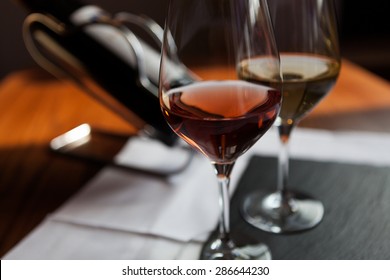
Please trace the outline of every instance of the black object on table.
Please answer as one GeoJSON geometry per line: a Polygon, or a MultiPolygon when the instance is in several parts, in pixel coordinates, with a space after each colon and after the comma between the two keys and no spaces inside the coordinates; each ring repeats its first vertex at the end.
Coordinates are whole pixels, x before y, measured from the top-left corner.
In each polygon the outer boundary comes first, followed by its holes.
{"type": "Polygon", "coordinates": [[[240,209],[244,197],[248,194],[259,189],[274,191],[275,187],[277,162],[275,158],[267,157],[253,156],[241,178],[231,202],[231,217],[233,236],[237,243],[248,244],[263,242],[269,246],[273,259],[312,260],[330,260],[334,259],[343,260],[368,259],[390,259],[390,167],[386,167],[332,162],[320,162],[304,160],[292,160],[290,166],[291,177],[290,184],[295,189],[302,191],[319,199],[325,204],[325,215],[323,220],[316,228],[300,233],[285,235],[280,235],[264,232],[246,223],[241,216],[240,209]]]}

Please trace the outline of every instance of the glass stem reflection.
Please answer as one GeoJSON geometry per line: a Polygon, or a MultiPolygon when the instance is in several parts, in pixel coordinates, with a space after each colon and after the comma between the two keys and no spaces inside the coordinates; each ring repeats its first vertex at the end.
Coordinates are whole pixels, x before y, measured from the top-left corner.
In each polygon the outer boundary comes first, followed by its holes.
{"type": "Polygon", "coordinates": [[[220,196],[219,197],[220,212],[219,229],[219,237],[223,242],[230,241],[230,201],[229,190],[230,176],[234,163],[223,164],[213,163],[218,180],[220,196]]]}

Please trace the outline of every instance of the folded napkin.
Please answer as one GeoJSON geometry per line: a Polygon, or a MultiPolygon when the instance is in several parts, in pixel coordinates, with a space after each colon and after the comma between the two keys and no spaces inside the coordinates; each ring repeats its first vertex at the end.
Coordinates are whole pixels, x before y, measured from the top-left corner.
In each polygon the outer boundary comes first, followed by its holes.
{"type": "MultiPolygon", "coordinates": [[[[88,183],[83,189],[52,215],[4,257],[10,259],[149,259],[197,258],[202,244],[197,241],[204,241],[206,236],[216,227],[218,218],[218,191],[215,176],[209,162],[203,156],[196,155],[189,166],[181,173],[168,178],[154,177],[112,168],[106,168],[88,183]]],[[[320,161],[332,161],[390,166],[390,134],[380,133],[348,132],[336,132],[297,128],[291,138],[290,149],[292,157],[320,161]]],[[[232,192],[235,187],[249,160],[253,154],[268,155],[277,155],[279,144],[276,130],[271,129],[259,142],[237,161],[232,176],[232,192]]],[[[159,142],[153,149],[165,151],[153,155],[149,153],[151,143],[144,142],[146,147],[142,148],[143,144],[131,142],[120,154],[118,160],[135,159],[151,160],[145,156],[151,156],[160,162],[155,168],[176,160],[162,147],[158,148],[159,142]]]]}
{"type": "Polygon", "coordinates": [[[69,260],[75,259],[98,260],[139,259],[197,259],[200,253],[201,244],[197,242],[193,242],[185,243],[160,237],[115,230],[103,229],[97,229],[93,227],[54,221],[50,217],[35,229],[2,259],[18,259],[33,260],[37,259],[52,260],[62,259],[69,260]]]}
{"type": "MultiPolygon", "coordinates": [[[[380,166],[386,166],[390,164],[390,134],[386,133],[351,131],[334,131],[311,129],[297,128],[291,135],[289,147],[291,157],[296,158],[307,159],[317,161],[332,161],[348,163],[379,165],[380,166]]],[[[280,145],[277,139],[277,133],[275,128],[266,134],[246,156],[247,159],[252,154],[277,155],[280,145]]]]}
{"type": "Polygon", "coordinates": [[[183,141],[179,141],[175,146],[171,147],[162,144],[162,143],[152,139],[144,137],[132,137],[122,149],[120,153],[115,157],[114,162],[121,166],[129,166],[134,167],[139,170],[143,170],[152,174],[164,176],[169,176],[180,172],[187,167],[188,163],[191,161],[194,151],[183,141]]]}
{"type": "MultiPolygon", "coordinates": [[[[196,154],[188,167],[182,172],[176,175],[165,178],[150,176],[143,174],[115,168],[106,168],[85,186],[82,191],[52,215],[52,220],[101,228],[113,229],[135,233],[141,233],[181,241],[188,241],[192,239],[204,240],[215,227],[218,219],[218,194],[217,181],[211,165],[205,157],[196,154]]],[[[127,161],[132,165],[137,164],[148,169],[161,171],[174,169],[185,163],[188,151],[183,156],[183,149],[172,149],[149,139],[132,138],[115,160],[125,165],[127,161]]]]}
{"type": "MultiPolygon", "coordinates": [[[[112,229],[163,237],[174,240],[186,242],[193,239],[203,241],[212,230],[216,227],[218,219],[218,193],[217,182],[211,165],[204,156],[196,154],[191,163],[182,173],[166,178],[154,177],[114,168],[106,168],[89,183],[85,188],[66,204],[53,214],[52,219],[65,222],[102,228],[112,229]]],[[[328,160],[369,164],[390,164],[390,149],[385,149],[390,143],[389,134],[372,133],[316,131],[304,129],[299,129],[291,138],[291,157],[318,160],[328,160]]],[[[170,169],[173,165],[177,168],[184,163],[187,155],[182,149],[170,149],[158,142],[148,139],[133,137],[117,157],[118,162],[126,164],[126,161],[156,170],[170,169]]],[[[237,161],[232,176],[232,188],[233,190],[250,157],[254,154],[277,155],[279,144],[278,138],[275,130],[271,130],[248,152],[237,161]]]]}
{"type": "MultiPolygon", "coordinates": [[[[107,168],[87,184],[85,188],[66,204],[53,214],[52,219],[65,222],[102,228],[112,229],[163,237],[174,240],[186,242],[193,239],[203,241],[212,230],[216,227],[218,219],[218,193],[217,182],[211,165],[205,157],[196,154],[191,163],[182,173],[166,178],[154,177],[114,168],[107,168]]],[[[291,157],[317,160],[328,160],[369,164],[390,164],[390,149],[385,149],[390,143],[390,138],[388,134],[347,132],[341,133],[327,131],[301,129],[291,136],[291,157]]],[[[176,169],[185,162],[186,154],[182,154],[184,150],[170,149],[158,142],[147,139],[133,138],[117,157],[117,161],[124,164],[128,162],[157,170],[171,169],[174,165],[176,169]]],[[[254,154],[278,155],[279,143],[275,129],[271,130],[247,153],[241,158],[237,162],[232,175],[232,188],[233,190],[250,157],[254,154]]]]}

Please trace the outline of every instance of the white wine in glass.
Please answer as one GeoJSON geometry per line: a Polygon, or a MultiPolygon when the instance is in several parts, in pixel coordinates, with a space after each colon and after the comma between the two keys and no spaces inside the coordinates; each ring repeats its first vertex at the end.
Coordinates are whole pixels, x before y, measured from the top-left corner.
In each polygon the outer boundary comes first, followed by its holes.
{"type": "Polygon", "coordinates": [[[280,56],[282,77],[281,81],[275,79],[271,73],[265,72],[253,64],[257,65],[262,62],[245,61],[241,64],[240,75],[243,80],[255,82],[260,84],[277,86],[283,93],[283,99],[281,111],[276,123],[278,127],[281,143],[278,168],[278,179],[276,191],[269,194],[259,190],[247,196],[243,203],[242,210],[244,218],[252,225],[267,232],[280,233],[290,233],[306,230],[314,227],[320,223],[324,214],[324,207],[321,202],[305,194],[292,190],[288,184],[289,170],[288,144],[291,133],[301,119],[305,117],[330,91],[334,85],[339,74],[341,63],[338,43],[335,10],[333,0],[273,0],[268,2],[274,26],[275,35],[280,56]]]}

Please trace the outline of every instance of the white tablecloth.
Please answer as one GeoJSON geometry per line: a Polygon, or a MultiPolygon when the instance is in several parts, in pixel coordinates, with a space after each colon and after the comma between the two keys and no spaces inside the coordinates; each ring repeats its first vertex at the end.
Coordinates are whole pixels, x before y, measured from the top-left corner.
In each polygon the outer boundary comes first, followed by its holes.
{"type": "MultiPolygon", "coordinates": [[[[217,225],[218,209],[218,192],[215,176],[209,162],[199,154],[184,172],[166,179],[158,178],[108,167],[104,169],[78,193],[60,208],[49,216],[22,241],[2,258],[6,259],[197,259],[202,243],[217,225]]],[[[333,132],[298,128],[293,133],[290,145],[291,157],[308,159],[380,165],[390,165],[390,135],[378,133],[348,132],[333,132]]],[[[276,155],[279,147],[279,142],[275,130],[271,130],[248,152],[238,160],[232,175],[232,192],[250,157],[254,154],[276,155]]],[[[150,156],[150,142],[143,147],[137,143],[131,149],[131,142],[117,158],[123,162],[127,158],[142,157],[139,151],[144,149],[144,153],[150,156]]],[[[164,151],[158,152],[158,146],[154,156],[162,158],[168,156],[164,151]]]]}

